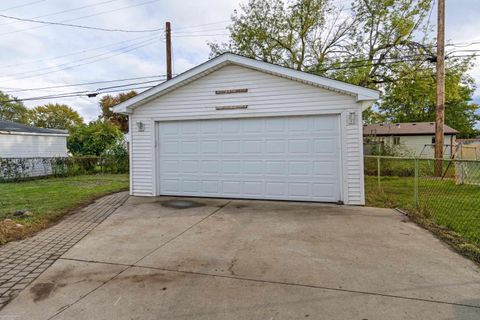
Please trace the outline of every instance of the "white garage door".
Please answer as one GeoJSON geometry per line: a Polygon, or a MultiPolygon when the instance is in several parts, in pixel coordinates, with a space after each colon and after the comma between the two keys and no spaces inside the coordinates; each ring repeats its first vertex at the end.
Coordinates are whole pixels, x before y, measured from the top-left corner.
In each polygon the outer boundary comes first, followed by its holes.
{"type": "Polygon", "coordinates": [[[203,196],[213,197],[298,200],[335,202],[340,200],[340,184],[339,125],[338,116],[310,116],[263,118],[206,120],[161,122],[159,124],[159,186],[161,195],[203,196]]]}

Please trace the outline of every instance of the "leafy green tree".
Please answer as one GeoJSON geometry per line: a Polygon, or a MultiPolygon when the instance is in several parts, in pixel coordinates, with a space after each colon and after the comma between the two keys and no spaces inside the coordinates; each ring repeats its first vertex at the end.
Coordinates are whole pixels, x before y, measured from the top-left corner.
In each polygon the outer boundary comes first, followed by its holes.
{"type": "MultiPolygon", "coordinates": [[[[383,100],[379,107],[380,113],[385,115],[387,120],[393,122],[413,122],[417,121],[426,122],[431,122],[435,121],[436,98],[436,75],[433,67],[413,70],[410,65],[404,65],[402,70],[398,70],[402,75],[398,80],[387,85],[387,89],[388,95],[385,95],[383,100]]],[[[471,67],[471,62],[468,60],[457,60],[448,60],[446,71],[445,100],[445,123],[461,132],[460,137],[471,137],[476,135],[475,125],[477,121],[480,121],[480,115],[476,114],[479,109],[478,105],[471,102],[475,87],[474,80],[466,73],[471,67]]]]}
{"type": "Polygon", "coordinates": [[[368,87],[381,89],[383,84],[396,81],[398,75],[394,69],[397,64],[403,65],[405,64],[417,66],[423,65],[427,57],[432,55],[432,42],[429,38],[430,32],[429,18],[433,7],[433,0],[353,0],[351,13],[355,20],[355,27],[351,29],[348,40],[343,47],[348,54],[335,56],[330,65],[331,70],[327,74],[337,79],[368,87]],[[419,33],[424,35],[419,39],[419,33]]]}
{"type": "Polygon", "coordinates": [[[35,126],[40,127],[58,129],[71,129],[71,128],[83,125],[83,119],[78,112],[73,109],[65,104],[50,103],[44,105],[35,107],[31,112],[31,124],[35,126]]]}
{"type": "Polygon", "coordinates": [[[67,141],[67,145],[70,152],[75,155],[91,155],[100,156],[106,150],[124,136],[117,125],[115,125],[108,121],[97,120],[91,122],[87,125],[72,128],[67,141]]]}
{"type": "Polygon", "coordinates": [[[281,0],[250,0],[246,5],[240,5],[240,11],[234,11],[230,31],[230,40],[226,43],[209,43],[212,57],[228,51],[280,65],[321,75],[325,75],[356,84],[376,88],[378,84],[393,81],[389,66],[392,62],[409,55],[415,55],[419,59],[409,59],[409,63],[419,60],[425,61],[425,54],[429,52],[431,45],[414,42],[415,33],[429,29],[425,20],[430,11],[433,0],[353,0],[351,9],[340,7],[330,0],[293,0],[286,3],[281,0]]]}
{"type": "Polygon", "coordinates": [[[126,93],[121,93],[116,96],[108,95],[103,96],[100,102],[101,113],[100,118],[105,121],[109,121],[114,124],[118,126],[123,133],[128,133],[128,116],[124,115],[113,112],[113,107],[120,103],[129,99],[137,95],[136,91],[133,90],[126,93]]]}
{"type": "Polygon", "coordinates": [[[24,105],[21,101],[17,101],[17,98],[4,93],[0,91],[0,119],[7,120],[23,124],[29,124],[30,120],[30,112],[24,105]]]}
{"type": "Polygon", "coordinates": [[[110,162],[109,166],[114,173],[121,173],[128,172],[129,168],[129,155],[128,151],[127,144],[123,138],[123,136],[115,141],[103,152],[101,156],[106,160],[110,162]]]}
{"type": "Polygon", "coordinates": [[[215,43],[209,43],[211,50],[211,55],[215,56],[227,51],[237,53],[249,57],[300,70],[310,70],[322,65],[328,56],[342,50],[341,43],[346,37],[354,22],[350,19],[338,23],[341,12],[335,11],[329,0],[296,0],[285,3],[281,0],[251,0],[246,4],[240,5],[240,11],[235,10],[231,18],[232,22],[230,29],[230,42],[221,44],[215,43]],[[333,25],[329,24],[327,16],[332,17],[337,23],[333,25]]]}

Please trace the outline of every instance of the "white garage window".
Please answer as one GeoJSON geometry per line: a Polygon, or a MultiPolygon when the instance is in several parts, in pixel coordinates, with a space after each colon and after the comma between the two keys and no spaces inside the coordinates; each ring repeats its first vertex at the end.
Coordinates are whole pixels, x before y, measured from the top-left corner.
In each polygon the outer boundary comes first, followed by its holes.
{"type": "Polygon", "coordinates": [[[319,116],[306,116],[205,120],[173,121],[158,122],[157,139],[159,143],[157,177],[158,187],[161,195],[224,197],[231,198],[274,199],[336,202],[341,200],[341,171],[339,119],[339,115],[323,115],[319,116]]]}

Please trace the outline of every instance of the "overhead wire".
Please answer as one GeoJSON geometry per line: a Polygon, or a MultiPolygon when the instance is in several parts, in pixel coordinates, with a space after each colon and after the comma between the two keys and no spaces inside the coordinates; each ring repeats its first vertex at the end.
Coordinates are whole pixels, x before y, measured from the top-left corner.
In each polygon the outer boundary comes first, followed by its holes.
{"type": "MultiPolygon", "coordinates": [[[[139,45],[133,46],[135,47],[128,46],[128,48],[129,49],[118,52],[116,52],[107,56],[96,59],[83,63],[62,67],[62,68],[46,72],[27,76],[19,78],[14,79],[19,80],[36,77],[48,74],[56,73],[61,71],[68,70],[81,66],[88,65],[96,62],[105,60],[114,57],[145,47],[154,43],[158,41],[160,41],[160,39],[156,39],[154,40],[150,40],[143,43],[139,45]]],[[[74,62],[75,63],[79,61],[81,60],[74,62]]],[[[51,67],[54,68],[58,68],[56,67],[51,67]]],[[[0,81],[0,82],[4,82],[5,81],[0,81]]]]}
{"type": "Polygon", "coordinates": [[[3,9],[0,9],[0,12],[8,11],[9,10],[16,9],[20,8],[25,7],[36,4],[38,3],[48,1],[46,0],[38,0],[36,1],[32,1],[24,4],[18,5],[11,7],[3,9]]]}
{"type": "Polygon", "coordinates": [[[147,29],[139,30],[116,29],[111,29],[107,28],[97,27],[82,25],[66,23],[59,22],[55,22],[39,20],[24,18],[22,18],[0,14],[0,17],[11,19],[19,21],[36,23],[48,25],[53,25],[71,27],[77,28],[94,30],[101,31],[115,32],[134,33],[139,33],[154,32],[163,30],[164,28],[147,29]]]}
{"type": "Polygon", "coordinates": [[[53,57],[49,58],[37,59],[15,64],[4,65],[0,65],[0,69],[5,69],[27,65],[40,62],[56,60],[67,57],[82,54],[88,52],[106,48],[116,45],[132,42],[137,40],[149,38],[153,35],[144,35],[140,37],[136,37],[132,39],[119,41],[96,47],[84,49],[53,57]]]}
{"type": "Polygon", "coordinates": [[[38,100],[57,99],[61,98],[82,97],[95,97],[102,94],[117,92],[128,91],[143,89],[149,89],[153,86],[141,86],[139,87],[133,87],[129,88],[115,89],[105,90],[100,92],[84,90],[85,91],[80,91],[69,93],[54,95],[50,95],[34,97],[21,98],[17,98],[5,101],[6,102],[14,102],[29,101],[38,100]]]}
{"type": "MultiPolygon", "coordinates": [[[[93,14],[83,16],[71,19],[61,20],[63,21],[59,21],[56,23],[65,23],[84,19],[101,15],[119,11],[122,10],[145,5],[160,1],[162,0],[152,0],[144,2],[137,4],[131,5],[123,7],[105,11],[100,12],[93,14]]],[[[49,25],[43,25],[35,27],[34,27],[17,30],[8,32],[0,33],[0,36],[18,33],[35,29],[38,29],[43,27],[47,27],[49,25]]]]}
{"type": "Polygon", "coordinates": [[[145,40],[135,42],[137,43],[130,44],[126,46],[105,52],[97,54],[80,59],[76,60],[73,62],[68,62],[47,67],[26,71],[14,73],[10,74],[0,75],[0,78],[11,77],[15,77],[27,74],[30,74],[38,72],[47,70],[56,69],[83,61],[85,61],[110,54],[111,52],[115,53],[132,47],[136,48],[140,45],[150,43],[151,41],[155,42],[161,40],[156,37],[151,37],[145,40]]]}
{"type": "MultiPolygon", "coordinates": [[[[55,12],[38,16],[32,17],[29,19],[35,19],[49,17],[75,11],[81,10],[92,7],[98,6],[109,3],[118,1],[122,1],[120,0],[108,0],[102,2],[86,5],[78,7],[55,12]]],[[[12,22],[2,23],[1,22],[0,26],[14,24],[20,22],[18,21],[10,21],[12,22]]]]}
{"type": "Polygon", "coordinates": [[[157,75],[138,77],[126,78],[110,80],[99,81],[87,82],[78,83],[74,84],[60,85],[43,87],[27,88],[9,88],[14,90],[7,91],[3,91],[3,92],[8,93],[16,92],[35,91],[47,89],[65,88],[70,87],[76,87],[80,86],[97,84],[110,83],[126,81],[145,79],[156,78],[164,78],[167,76],[163,74],[161,75],[157,75]]]}
{"type": "MultiPolygon", "coordinates": [[[[109,93],[113,91],[109,91],[115,89],[117,90],[114,92],[133,90],[133,88],[123,88],[128,85],[117,85],[108,87],[100,88],[96,90],[87,90],[83,91],[69,92],[61,94],[44,96],[15,99],[12,101],[26,101],[35,100],[54,99],[71,97],[80,96],[94,96],[108,92],[103,90],[107,89],[109,93]]],[[[319,71],[339,70],[346,69],[354,69],[373,65],[371,64],[364,64],[366,63],[354,65],[333,67],[333,66],[318,70],[319,71]]],[[[426,59],[412,59],[405,59],[399,60],[382,62],[377,64],[384,66],[406,62],[414,62],[412,61],[421,62],[425,62],[426,59]]],[[[130,85],[137,85],[150,82],[146,81],[141,83],[129,84],[130,85]]],[[[365,62],[365,60],[360,60],[356,61],[351,61],[355,63],[361,62],[365,62]]],[[[142,88],[152,88],[152,86],[146,86],[142,88]]]]}

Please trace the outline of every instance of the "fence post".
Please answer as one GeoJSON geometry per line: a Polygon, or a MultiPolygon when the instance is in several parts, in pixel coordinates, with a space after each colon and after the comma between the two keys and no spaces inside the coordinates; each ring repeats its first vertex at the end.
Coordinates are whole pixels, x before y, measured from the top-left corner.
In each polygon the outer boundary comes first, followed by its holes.
{"type": "Polygon", "coordinates": [[[419,170],[419,163],[418,158],[415,158],[414,163],[414,202],[415,208],[418,208],[418,188],[419,170]]]}
{"type": "Polygon", "coordinates": [[[381,157],[377,156],[377,176],[378,188],[382,187],[381,186],[381,171],[380,162],[380,158],[381,157]]]}

